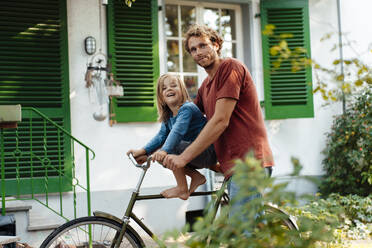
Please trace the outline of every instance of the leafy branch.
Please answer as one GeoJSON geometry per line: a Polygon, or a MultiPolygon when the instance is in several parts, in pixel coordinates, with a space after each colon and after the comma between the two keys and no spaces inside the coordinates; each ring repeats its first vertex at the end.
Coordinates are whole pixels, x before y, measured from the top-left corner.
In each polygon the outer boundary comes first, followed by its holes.
{"type": "MultiPolygon", "coordinates": [[[[352,42],[346,39],[346,43],[342,44],[343,47],[350,47],[355,53],[355,57],[343,60],[337,59],[333,60],[331,67],[324,66],[310,58],[308,51],[304,47],[289,48],[287,40],[294,37],[292,33],[276,35],[275,32],[275,25],[268,24],[263,31],[263,34],[277,41],[277,43],[270,47],[270,55],[277,59],[272,62],[273,67],[273,71],[279,69],[282,63],[290,61],[291,69],[293,73],[306,69],[307,67],[311,67],[314,69],[315,81],[316,82],[313,93],[320,93],[325,101],[340,101],[343,95],[349,95],[365,87],[372,87],[372,67],[360,59],[361,56],[353,49],[352,42]],[[342,66],[342,70],[340,70],[339,66],[342,66]]],[[[320,41],[324,41],[331,38],[333,34],[328,32],[320,41]]],[[[340,44],[335,44],[330,51],[331,52],[339,48],[340,44]]],[[[368,56],[372,56],[372,50],[370,47],[366,54],[368,56]]]]}

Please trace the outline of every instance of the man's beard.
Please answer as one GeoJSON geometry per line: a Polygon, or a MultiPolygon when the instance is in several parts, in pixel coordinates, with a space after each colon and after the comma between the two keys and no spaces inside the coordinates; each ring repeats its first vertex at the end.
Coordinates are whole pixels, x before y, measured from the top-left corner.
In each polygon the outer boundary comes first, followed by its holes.
{"type": "Polygon", "coordinates": [[[210,64],[204,66],[199,64],[199,65],[205,69],[205,70],[209,70],[209,69],[213,68],[215,61],[214,59],[210,64]]]}
{"type": "Polygon", "coordinates": [[[211,59],[211,63],[207,65],[201,65],[201,64],[197,62],[198,65],[202,67],[206,70],[208,70],[212,68],[213,68],[214,65],[216,60],[217,60],[217,57],[215,56],[214,55],[211,59]]]}

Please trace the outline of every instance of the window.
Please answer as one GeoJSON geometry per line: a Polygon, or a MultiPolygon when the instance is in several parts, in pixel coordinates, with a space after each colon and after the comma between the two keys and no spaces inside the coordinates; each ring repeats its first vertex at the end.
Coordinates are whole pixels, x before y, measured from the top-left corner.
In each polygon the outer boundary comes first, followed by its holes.
{"type": "Polygon", "coordinates": [[[241,26],[236,24],[240,22],[240,5],[230,5],[206,3],[167,1],[165,7],[165,38],[167,55],[166,68],[167,72],[179,75],[183,79],[185,83],[191,98],[195,97],[197,93],[198,87],[202,82],[206,76],[204,70],[197,66],[190,55],[186,51],[183,44],[184,40],[184,36],[189,26],[196,23],[200,24],[204,24],[218,31],[223,36],[224,40],[223,49],[221,53],[222,57],[232,57],[236,58],[239,53],[239,59],[243,58],[240,48],[241,42],[238,30],[241,26]]]}
{"type": "MultiPolygon", "coordinates": [[[[311,81],[312,81],[311,68],[304,69],[295,73],[291,72],[291,66],[290,62],[283,62],[279,68],[273,71],[273,62],[277,59],[269,53],[270,47],[278,42],[274,38],[262,36],[263,59],[264,77],[264,91],[265,97],[264,102],[266,119],[278,119],[291,118],[314,117],[313,104],[313,99],[311,81]]],[[[310,57],[310,41],[308,0],[288,0],[284,1],[268,0],[261,0],[261,20],[262,30],[268,24],[274,24],[276,27],[274,31],[277,35],[285,33],[289,33],[293,34],[293,38],[288,38],[287,42],[290,49],[298,47],[302,47],[306,48],[310,57]]]]}

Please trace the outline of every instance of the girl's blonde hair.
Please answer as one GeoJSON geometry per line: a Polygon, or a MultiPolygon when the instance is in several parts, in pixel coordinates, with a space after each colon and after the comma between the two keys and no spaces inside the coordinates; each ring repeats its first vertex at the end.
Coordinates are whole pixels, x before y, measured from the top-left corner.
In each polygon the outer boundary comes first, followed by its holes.
{"type": "Polygon", "coordinates": [[[162,95],[162,90],[164,83],[165,79],[170,78],[175,79],[178,84],[181,90],[182,100],[182,104],[186,102],[186,101],[190,101],[190,98],[185,85],[183,81],[179,76],[166,73],[159,77],[158,81],[157,82],[157,100],[158,120],[161,122],[165,122],[172,116],[172,112],[165,102],[162,95]]]}

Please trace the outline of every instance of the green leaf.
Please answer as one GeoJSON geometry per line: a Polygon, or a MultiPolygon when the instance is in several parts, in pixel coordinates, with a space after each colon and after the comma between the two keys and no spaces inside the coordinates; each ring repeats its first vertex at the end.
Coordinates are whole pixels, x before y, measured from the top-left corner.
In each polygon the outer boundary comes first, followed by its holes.
{"type": "Polygon", "coordinates": [[[336,75],[336,80],[339,81],[344,81],[344,76],[345,75],[341,74],[337,76],[336,75]]]}
{"type": "Polygon", "coordinates": [[[300,163],[298,158],[292,157],[291,156],[291,160],[293,167],[293,172],[289,175],[294,176],[298,176],[303,167],[300,163]]]}
{"type": "Polygon", "coordinates": [[[320,41],[324,41],[331,38],[332,37],[334,33],[332,32],[328,33],[326,33],[320,40],[320,41]]]}
{"type": "Polygon", "coordinates": [[[372,84],[372,77],[367,77],[364,79],[366,83],[371,84],[372,84]]]}
{"type": "Polygon", "coordinates": [[[363,84],[363,81],[359,79],[360,80],[355,81],[355,83],[354,84],[359,87],[360,86],[364,85],[363,84]]]}
{"type": "Polygon", "coordinates": [[[264,30],[262,32],[263,34],[269,36],[274,34],[275,25],[269,24],[267,25],[266,25],[264,30]]]}
{"type": "Polygon", "coordinates": [[[272,63],[274,67],[275,68],[279,68],[281,64],[281,62],[282,61],[278,60],[276,61],[275,61],[272,63]]]}
{"type": "Polygon", "coordinates": [[[288,48],[288,45],[286,41],[284,40],[282,40],[281,42],[280,40],[279,47],[283,49],[283,50],[288,48]]]}
{"type": "Polygon", "coordinates": [[[280,34],[279,38],[282,39],[284,39],[293,38],[293,34],[289,33],[283,33],[285,34],[280,34]]]}
{"type": "Polygon", "coordinates": [[[313,91],[313,93],[317,93],[316,92],[320,91],[320,86],[317,86],[313,91]]]}
{"type": "Polygon", "coordinates": [[[352,62],[349,60],[344,60],[344,62],[346,65],[350,65],[352,62]]]}
{"type": "Polygon", "coordinates": [[[272,46],[270,49],[270,55],[275,56],[279,53],[280,49],[280,47],[278,46],[272,46]]]}
{"type": "Polygon", "coordinates": [[[297,53],[303,54],[307,54],[307,50],[305,48],[301,47],[297,47],[293,50],[297,53]]]}

